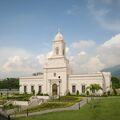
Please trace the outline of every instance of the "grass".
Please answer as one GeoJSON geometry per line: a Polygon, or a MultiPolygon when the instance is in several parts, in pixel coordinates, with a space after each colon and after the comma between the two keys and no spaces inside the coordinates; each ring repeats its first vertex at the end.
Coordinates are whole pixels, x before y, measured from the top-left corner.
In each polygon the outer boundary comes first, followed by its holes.
{"type": "Polygon", "coordinates": [[[59,101],[59,99],[50,100],[49,102],[79,102],[82,98],[83,97],[75,96],[61,96],[59,101]]]}
{"type": "MultiPolygon", "coordinates": [[[[38,106],[36,106],[32,108],[28,109],[29,113],[42,111],[48,109],[60,108],[67,107],[73,105],[72,103],[65,103],[59,102],[61,103],[53,102],[55,103],[47,102],[49,103],[44,103],[38,106]]],[[[25,110],[23,111],[22,110],[19,114],[28,112],[25,110]]]]}
{"type": "Polygon", "coordinates": [[[93,101],[89,103],[80,109],[81,110],[69,111],[55,112],[39,115],[27,117],[16,118],[15,120],[57,120],[55,119],[59,120],[63,119],[61,120],[119,120],[120,118],[120,97],[104,97],[106,98],[102,98],[99,100],[100,99],[91,100],[93,101]]]}

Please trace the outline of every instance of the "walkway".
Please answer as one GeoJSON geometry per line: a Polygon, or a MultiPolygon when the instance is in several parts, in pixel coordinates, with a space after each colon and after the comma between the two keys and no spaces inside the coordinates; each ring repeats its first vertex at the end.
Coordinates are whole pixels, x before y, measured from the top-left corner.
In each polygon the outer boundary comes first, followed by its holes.
{"type": "MultiPolygon", "coordinates": [[[[48,109],[43,111],[37,112],[29,113],[29,116],[36,115],[44,114],[47,113],[60,111],[71,110],[78,110],[80,105],[80,107],[81,107],[87,103],[87,102],[91,100],[90,98],[85,97],[83,100],[77,103],[72,106],[64,108],[48,109]]],[[[20,114],[16,115],[11,116],[13,117],[23,117],[28,115],[26,114],[20,114]]]]}

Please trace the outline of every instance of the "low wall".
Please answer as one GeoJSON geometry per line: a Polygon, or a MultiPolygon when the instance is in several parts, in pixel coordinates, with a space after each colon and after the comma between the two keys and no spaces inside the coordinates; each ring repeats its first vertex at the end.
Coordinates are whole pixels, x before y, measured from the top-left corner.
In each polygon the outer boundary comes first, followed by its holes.
{"type": "Polygon", "coordinates": [[[51,98],[48,96],[35,96],[39,99],[49,100],[51,98]]]}
{"type": "Polygon", "coordinates": [[[17,105],[24,106],[28,106],[28,101],[13,101],[13,105],[17,105]]]}

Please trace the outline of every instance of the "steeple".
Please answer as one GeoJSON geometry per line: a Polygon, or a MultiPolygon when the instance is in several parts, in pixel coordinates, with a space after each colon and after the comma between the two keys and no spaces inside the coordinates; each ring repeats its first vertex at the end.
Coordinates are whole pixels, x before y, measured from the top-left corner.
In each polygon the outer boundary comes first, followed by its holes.
{"type": "Polygon", "coordinates": [[[54,40],[55,41],[62,41],[60,40],[64,41],[63,35],[58,31],[58,32],[55,37],[54,40]]]}
{"type": "Polygon", "coordinates": [[[54,38],[53,45],[53,51],[54,57],[66,56],[65,55],[65,45],[63,36],[58,30],[58,32],[54,38]]]}

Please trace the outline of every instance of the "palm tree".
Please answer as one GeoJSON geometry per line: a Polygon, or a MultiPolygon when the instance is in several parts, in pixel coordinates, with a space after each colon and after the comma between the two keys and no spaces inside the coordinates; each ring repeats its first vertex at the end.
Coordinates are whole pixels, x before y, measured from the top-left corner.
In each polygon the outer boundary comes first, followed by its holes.
{"type": "Polygon", "coordinates": [[[90,93],[95,93],[96,91],[99,92],[97,91],[102,90],[101,86],[98,84],[89,84],[91,85],[86,88],[87,89],[88,89],[92,92],[90,93]]]}

